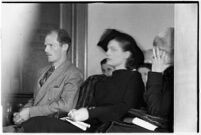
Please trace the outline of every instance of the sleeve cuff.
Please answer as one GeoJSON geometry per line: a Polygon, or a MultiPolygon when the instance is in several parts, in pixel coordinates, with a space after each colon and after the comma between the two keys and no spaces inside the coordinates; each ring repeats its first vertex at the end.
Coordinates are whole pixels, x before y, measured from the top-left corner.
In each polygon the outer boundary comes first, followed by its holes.
{"type": "Polygon", "coordinates": [[[91,118],[95,117],[96,111],[96,107],[92,106],[94,107],[89,107],[87,108],[89,113],[89,118],[91,118]]]}
{"type": "Polygon", "coordinates": [[[30,107],[29,109],[29,113],[30,119],[31,117],[42,116],[42,114],[41,116],[39,110],[35,107],[30,107]]]}
{"type": "Polygon", "coordinates": [[[163,80],[163,74],[158,72],[148,72],[148,84],[162,84],[163,80]]]}
{"type": "Polygon", "coordinates": [[[35,115],[34,111],[34,107],[30,107],[29,110],[29,116],[30,118],[35,116],[34,113],[35,115]]]}

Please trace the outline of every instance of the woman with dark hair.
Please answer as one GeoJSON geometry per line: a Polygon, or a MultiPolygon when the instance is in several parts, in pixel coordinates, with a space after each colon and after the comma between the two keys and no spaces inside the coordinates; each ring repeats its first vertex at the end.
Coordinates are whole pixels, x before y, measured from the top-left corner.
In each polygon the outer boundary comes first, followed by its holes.
{"type": "MultiPolygon", "coordinates": [[[[142,52],[137,45],[134,39],[129,35],[115,30],[107,30],[107,34],[102,36],[101,41],[97,44],[107,51],[106,53],[108,61],[106,62],[110,65],[116,67],[112,74],[112,76],[106,77],[106,79],[100,81],[96,84],[94,92],[94,96],[88,108],[82,107],[78,109],[74,109],[69,112],[68,115],[69,118],[74,121],[83,121],[88,123],[92,126],[86,130],[88,132],[93,132],[97,130],[102,124],[107,123],[113,121],[121,121],[130,108],[140,108],[143,102],[144,87],[140,73],[137,71],[133,71],[133,69],[138,67],[142,62],[143,64],[144,57],[142,52]]],[[[66,121],[61,120],[42,116],[40,117],[36,117],[29,120],[22,124],[24,132],[84,132],[84,131],[66,121]]]]}

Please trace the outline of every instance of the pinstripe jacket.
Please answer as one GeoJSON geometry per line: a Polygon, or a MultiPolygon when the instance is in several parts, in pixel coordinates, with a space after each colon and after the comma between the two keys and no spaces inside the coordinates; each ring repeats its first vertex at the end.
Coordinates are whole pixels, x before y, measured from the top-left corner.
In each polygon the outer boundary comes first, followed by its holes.
{"type": "Polygon", "coordinates": [[[58,114],[63,112],[67,112],[71,109],[74,108],[77,102],[79,92],[79,88],[83,80],[83,76],[81,72],[70,62],[69,61],[65,61],[64,63],[57,68],[55,70],[52,74],[46,81],[43,85],[44,86],[40,86],[39,82],[50,67],[51,66],[48,66],[42,69],[39,75],[39,77],[34,90],[34,95],[33,99],[28,100],[30,101],[23,107],[29,107],[30,109],[30,117],[41,116],[45,116],[58,114]]]}

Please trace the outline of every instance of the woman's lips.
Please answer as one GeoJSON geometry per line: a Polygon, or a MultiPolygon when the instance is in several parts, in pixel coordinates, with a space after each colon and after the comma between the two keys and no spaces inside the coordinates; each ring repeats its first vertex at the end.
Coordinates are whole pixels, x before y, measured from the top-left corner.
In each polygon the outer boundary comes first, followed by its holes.
{"type": "Polygon", "coordinates": [[[51,54],[46,54],[46,56],[51,56],[51,54]]]}

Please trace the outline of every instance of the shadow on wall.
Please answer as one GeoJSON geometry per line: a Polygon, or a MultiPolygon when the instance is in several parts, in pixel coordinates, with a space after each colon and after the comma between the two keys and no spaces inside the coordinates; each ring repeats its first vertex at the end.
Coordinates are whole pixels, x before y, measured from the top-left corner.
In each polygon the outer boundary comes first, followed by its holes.
{"type": "Polygon", "coordinates": [[[37,71],[47,64],[47,59],[44,52],[44,46],[43,44],[46,33],[50,28],[59,28],[59,4],[51,4],[25,3],[27,4],[21,3],[3,3],[2,6],[2,39],[2,75],[1,100],[3,107],[4,115],[6,111],[10,111],[13,109],[10,105],[17,102],[26,102],[24,101],[14,101],[13,94],[21,94],[25,96],[32,93],[33,89],[34,82],[37,75],[37,71]],[[5,107],[11,108],[6,110],[5,107]]]}

